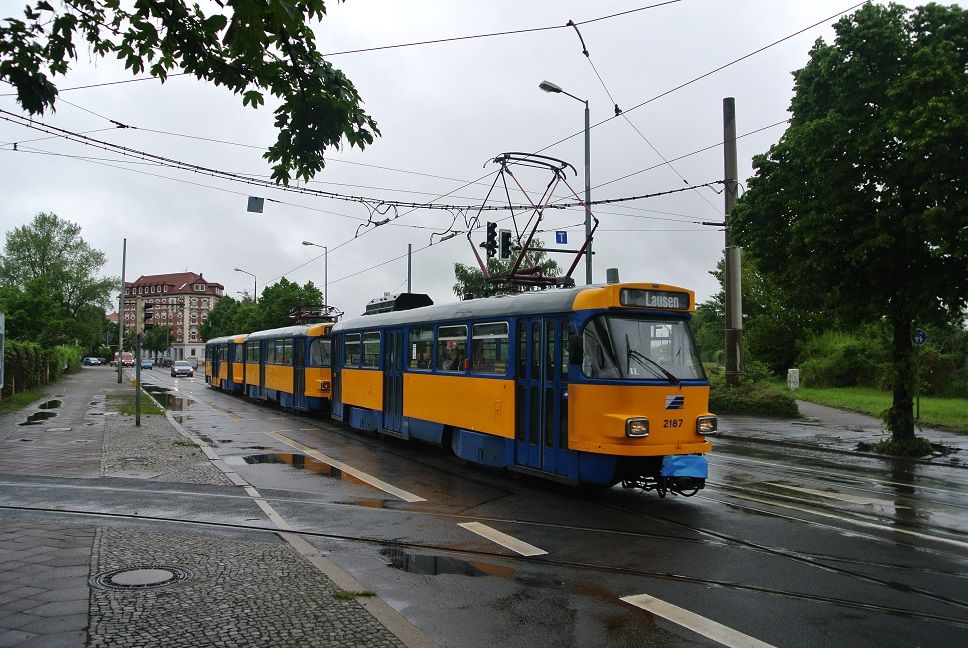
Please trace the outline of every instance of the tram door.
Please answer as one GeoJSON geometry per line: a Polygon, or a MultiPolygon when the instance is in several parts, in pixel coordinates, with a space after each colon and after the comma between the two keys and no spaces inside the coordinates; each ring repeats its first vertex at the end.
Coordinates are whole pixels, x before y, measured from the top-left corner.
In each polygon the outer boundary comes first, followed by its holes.
{"type": "Polygon", "coordinates": [[[403,345],[403,329],[390,329],[385,332],[383,348],[383,429],[398,433],[402,431],[403,389],[403,359],[405,355],[403,345]]]}
{"type": "Polygon", "coordinates": [[[305,371],[306,359],[308,352],[307,338],[296,337],[292,341],[293,385],[293,401],[292,406],[302,405],[305,395],[306,390],[305,379],[306,373],[305,371]]]}
{"type": "Polygon", "coordinates": [[[331,360],[332,382],[332,392],[331,415],[342,420],[343,411],[342,404],[342,391],[341,387],[342,381],[342,370],[344,363],[344,341],[342,337],[333,337],[334,342],[332,346],[333,351],[331,360]]]}
{"type": "Polygon", "coordinates": [[[521,318],[517,324],[516,338],[517,348],[516,379],[516,462],[520,465],[552,473],[564,472],[564,465],[559,471],[559,453],[567,448],[567,357],[567,346],[562,344],[562,326],[567,333],[567,322],[562,318],[521,318]]]}
{"type": "Polygon", "coordinates": [[[221,388],[221,384],[219,376],[220,370],[220,361],[221,345],[213,345],[210,349],[212,370],[211,385],[217,388],[221,388]]]}

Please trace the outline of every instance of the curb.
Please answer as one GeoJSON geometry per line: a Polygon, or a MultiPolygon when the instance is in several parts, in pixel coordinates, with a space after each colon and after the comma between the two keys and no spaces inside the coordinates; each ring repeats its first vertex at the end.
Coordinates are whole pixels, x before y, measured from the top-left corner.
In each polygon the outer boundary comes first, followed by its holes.
{"type": "Polygon", "coordinates": [[[898,456],[844,449],[815,444],[804,443],[792,441],[758,437],[718,433],[715,438],[779,446],[791,447],[810,450],[821,451],[837,454],[848,455],[892,461],[904,461],[924,465],[944,466],[963,469],[968,469],[968,465],[960,461],[938,461],[922,458],[898,456]]]}

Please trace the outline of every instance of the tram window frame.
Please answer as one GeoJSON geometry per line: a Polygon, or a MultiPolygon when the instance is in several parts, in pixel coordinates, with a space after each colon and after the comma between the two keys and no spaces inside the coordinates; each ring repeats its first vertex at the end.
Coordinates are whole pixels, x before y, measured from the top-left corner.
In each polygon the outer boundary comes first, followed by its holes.
{"type": "Polygon", "coordinates": [[[352,333],[344,335],[344,360],[343,367],[358,368],[360,365],[362,357],[362,335],[359,333],[352,333]]]}
{"type": "Polygon", "coordinates": [[[257,364],[260,362],[260,345],[258,341],[254,341],[252,342],[246,342],[245,345],[246,349],[245,354],[245,359],[246,363],[257,364]]]}
{"type": "Polygon", "coordinates": [[[380,352],[381,332],[377,331],[373,331],[363,333],[362,340],[362,368],[376,369],[380,368],[380,352]]]}
{"type": "Polygon", "coordinates": [[[330,367],[332,363],[330,338],[317,337],[311,339],[309,347],[309,366],[318,367],[330,367]]]}
{"type": "Polygon", "coordinates": [[[467,325],[447,325],[438,327],[436,336],[437,370],[441,372],[456,373],[464,371],[464,367],[467,356],[467,345],[468,329],[467,325]],[[459,349],[457,359],[459,363],[457,368],[450,368],[454,361],[452,349],[459,349]],[[462,330],[462,334],[457,333],[462,330]]]}
{"type": "Polygon", "coordinates": [[[431,371],[433,367],[434,333],[433,329],[429,327],[411,327],[408,331],[408,355],[407,366],[408,370],[417,371],[431,371]],[[421,360],[421,356],[426,352],[426,357],[421,360]]]}
{"type": "Polygon", "coordinates": [[[495,321],[472,324],[471,339],[473,351],[471,365],[471,370],[473,374],[496,375],[506,375],[509,362],[509,323],[505,321],[495,321]]]}

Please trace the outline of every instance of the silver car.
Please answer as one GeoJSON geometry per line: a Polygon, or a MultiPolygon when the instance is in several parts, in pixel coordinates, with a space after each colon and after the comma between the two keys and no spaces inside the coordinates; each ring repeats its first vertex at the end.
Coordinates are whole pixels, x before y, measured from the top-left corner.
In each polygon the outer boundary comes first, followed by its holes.
{"type": "Polygon", "coordinates": [[[193,367],[187,361],[179,360],[173,363],[171,367],[171,376],[173,377],[182,376],[193,377],[194,373],[193,367]]]}

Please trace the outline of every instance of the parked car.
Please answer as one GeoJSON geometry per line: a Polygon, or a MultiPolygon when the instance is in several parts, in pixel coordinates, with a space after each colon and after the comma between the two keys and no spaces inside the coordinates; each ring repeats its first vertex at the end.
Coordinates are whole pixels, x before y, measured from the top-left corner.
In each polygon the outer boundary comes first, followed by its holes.
{"type": "Polygon", "coordinates": [[[85,357],[82,362],[84,366],[97,366],[102,364],[101,359],[94,357],[85,357]]]}
{"type": "Polygon", "coordinates": [[[153,364],[151,360],[142,360],[141,363],[141,369],[151,369],[153,368],[153,364]]]}
{"type": "Polygon", "coordinates": [[[171,367],[171,376],[173,377],[182,376],[193,377],[194,373],[194,369],[189,362],[182,360],[178,360],[173,363],[171,367]]]}

